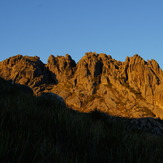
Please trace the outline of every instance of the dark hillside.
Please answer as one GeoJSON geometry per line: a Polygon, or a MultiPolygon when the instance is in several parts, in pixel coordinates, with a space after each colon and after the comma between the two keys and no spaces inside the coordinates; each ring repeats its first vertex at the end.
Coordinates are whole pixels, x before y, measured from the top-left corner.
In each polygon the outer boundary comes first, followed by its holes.
{"type": "MultiPolygon", "coordinates": [[[[55,163],[53,162],[62,163],[88,163],[92,162],[94,163],[98,162],[123,163],[129,162],[134,163],[142,162],[155,163],[163,163],[163,137],[158,133],[151,132],[142,128],[135,127],[131,124],[129,119],[112,118],[104,114],[97,111],[90,113],[80,113],[64,107],[63,102],[55,100],[51,98],[47,98],[44,96],[34,97],[29,88],[0,79],[0,163],[22,163],[26,162],[35,163],[55,163]]],[[[158,123],[162,125],[161,119],[158,123]]]]}

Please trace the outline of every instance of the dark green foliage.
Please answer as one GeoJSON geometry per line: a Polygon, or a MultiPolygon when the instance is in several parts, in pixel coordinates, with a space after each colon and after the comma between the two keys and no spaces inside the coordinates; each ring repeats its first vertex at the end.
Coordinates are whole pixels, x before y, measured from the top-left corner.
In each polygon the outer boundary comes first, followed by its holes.
{"type": "Polygon", "coordinates": [[[157,163],[163,163],[163,138],[158,136],[149,134],[139,130],[132,128],[121,120],[110,119],[105,115],[96,111],[89,114],[80,113],[66,108],[60,103],[53,102],[51,98],[37,97],[32,96],[31,93],[26,93],[17,85],[11,85],[10,83],[0,79],[0,155],[0,163],[23,163],[27,162],[34,163],[85,163],[107,162],[122,163],[136,163],[140,162],[157,163]]]}

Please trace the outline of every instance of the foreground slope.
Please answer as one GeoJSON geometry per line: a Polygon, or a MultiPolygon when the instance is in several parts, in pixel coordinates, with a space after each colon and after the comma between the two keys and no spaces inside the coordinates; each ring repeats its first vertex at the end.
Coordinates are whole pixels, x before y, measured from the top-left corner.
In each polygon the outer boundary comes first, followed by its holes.
{"type": "Polygon", "coordinates": [[[26,162],[35,163],[46,162],[50,163],[57,162],[68,163],[66,162],[79,163],[88,163],[92,162],[94,163],[99,162],[103,163],[108,162],[113,163],[118,162],[127,163],[125,162],[142,163],[146,162],[151,163],[163,163],[163,141],[162,134],[151,130],[152,129],[158,129],[156,123],[157,124],[162,125],[162,121],[154,119],[144,118],[146,119],[130,119],[111,117],[105,115],[99,112],[95,112],[87,114],[78,112],[65,108],[62,102],[55,99],[53,95],[41,96],[33,96],[31,90],[27,87],[17,84],[12,84],[11,82],[0,79],[0,149],[0,162],[3,163],[9,162],[16,163],[22,163],[26,162]],[[144,123],[142,123],[144,120],[148,122],[143,128],[144,123]],[[150,128],[147,126],[156,124],[150,128]],[[135,125],[132,123],[136,121],[135,125]],[[154,122],[150,124],[149,122],[154,122]]]}
{"type": "Polygon", "coordinates": [[[14,81],[16,83],[27,85],[31,87],[36,95],[40,95],[44,92],[51,92],[61,96],[69,107],[79,111],[86,112],[97,110],[104,112],[110,115],[133,118],[148,117],[156,117],[163,118],[163,99],[162,94],[163,84],[163,71],[155,60],[146,61],[138,55],[134,55],[133,57],[127,57],[125,62],[118,61],[114,59],[109,55],[89,52],[82,57],[77,64],[75,62],[70,55],[55,57],[51,55],[48,60],[48,64],[43,64],[38,57],[31,57],[19,55],[10,58],[0,62],[0,76],[5,79],[14,81]]]}

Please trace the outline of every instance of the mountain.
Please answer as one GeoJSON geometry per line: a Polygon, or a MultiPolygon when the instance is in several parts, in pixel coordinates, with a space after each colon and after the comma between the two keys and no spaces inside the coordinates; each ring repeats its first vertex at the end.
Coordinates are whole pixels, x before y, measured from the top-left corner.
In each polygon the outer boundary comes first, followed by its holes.
{"type": "Polygon", "coordinates": [[[151,117],[161,117],[161,98],[162,72],[157,63],[153,60],[147,62],[137,55],[127,58],[125,62],[116,61],[110,56],[103,54],[88,53],[76,64],[70,55],[53,57],[55,56],[50,55],[47,65],[41,62],[39,57],[32,57],[19,55],[12,57],[0,62],[0,146],[0,163],[13,162],[29,162],[33,163],[40,162],[61,162],[65,163],[70,162],[88,162],[101,163],[112,162],[110,163],[120,162],[124,163],[129,162],[135,163],[139,162],[159,163],[163,163],[163,121],[158,118],[151,117]],[[67,103],[70,109],[66,107],[64,101],[67,103]]]}
{"type": "Polygon", "coordinates": [[[0,77],[6,80],[11,80],[12,82],[28,86],[33,90],[34,94],[38,96],[45,93],[52,93],[58,97],[62,97],[69,108],[83,112],[89,112],[97,110],[101,111],[113,116],[127,117],[129,118],[156,117],[163,119],[163,97],[162,93],[163,89],[163,71],[154,59],[146,61],[137,54],[131,57],[126,58],[125,62],[117,61],[110,56],[102,53],[100,54],[89,52],[84,55],[77,64],[67,53],[65,56],[49,56],[47,64],[44,64],[38,56],[32,57],[19,55],[12,57],[0,62],[0,77]]]}

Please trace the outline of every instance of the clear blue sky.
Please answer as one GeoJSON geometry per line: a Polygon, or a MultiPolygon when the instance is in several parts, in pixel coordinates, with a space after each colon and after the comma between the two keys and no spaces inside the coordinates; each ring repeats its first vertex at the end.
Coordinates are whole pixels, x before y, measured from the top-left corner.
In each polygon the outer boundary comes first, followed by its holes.
{"type": "Polygon", "coordinates": [[[49,54],[58,55],[64,55],[68,53],[77,61],[84,55],[84,53],[90,51],[100,53],[105,53],[110,55],[117,60],[124,61],[127,56],[131,56],[137,53],[145,59],[156,59],[162,68],[163,66],[163,0],[0,0],[0,61],[17,54],[34,56],[35,55],[40,56],[41,60],[46,64],[49,54]]]}

